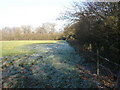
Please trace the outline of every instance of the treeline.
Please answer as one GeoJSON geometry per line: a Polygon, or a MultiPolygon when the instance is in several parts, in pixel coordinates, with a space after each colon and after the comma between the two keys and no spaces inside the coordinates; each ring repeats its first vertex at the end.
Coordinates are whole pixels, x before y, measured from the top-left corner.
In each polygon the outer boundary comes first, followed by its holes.
{"type": "Polygon", "coordinates": [[[86,50],[91,51],[96,53],[99,52],[99,55],[104,56],[102,57],[108,58],[108,59],[120,64],[120,27],[120,3],[118,2],[83,2],[85,3],[74,2],[72,8],[68,9],[60,19],[66,19],[72,22],[70,24],[64,28],[64,37],[68,40],[78,41],[79,45],[82,45],[86,50]]]}
{"type": "Polygon", "coordinates": [[[55,28],[56,24],[52,23],[43,23],[42,26],[37,27],[34,29],[30,26],[26,25],[19,27],[11,27],[13,28],[9,27],[5,27],[0,30],[0,32],[2,36],[0,39],[1,40],[56,40],[60,39],[61,35],[62,37],[62,32],[56,32],[55,28]]]}

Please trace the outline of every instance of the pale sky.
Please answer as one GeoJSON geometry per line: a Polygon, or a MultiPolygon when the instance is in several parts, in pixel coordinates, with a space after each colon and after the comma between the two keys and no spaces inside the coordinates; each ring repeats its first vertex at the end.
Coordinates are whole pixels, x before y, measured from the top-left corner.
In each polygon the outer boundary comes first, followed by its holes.
{"type": "Polygon", "coordinates": [[[36,27],[41,25],[41,23],[49,22],[53,23],[57,23],[57,27],[58,29],[61,28],[64,22],[60,21],[56,21],[56,19],[60,14],[60,13],[64,12],[65,7],[69,7],[69,5],[74,1],[72,0],[0,0],[0,28],[2,28],[6,26],[13,27],[24,25],[31,25],[32,27],[36,27]]]}

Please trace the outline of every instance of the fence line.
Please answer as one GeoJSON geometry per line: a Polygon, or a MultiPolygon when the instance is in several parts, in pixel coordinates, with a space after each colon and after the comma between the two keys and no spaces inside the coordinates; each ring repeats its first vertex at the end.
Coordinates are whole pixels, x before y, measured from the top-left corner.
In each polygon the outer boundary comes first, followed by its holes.
{"type": "Polygon", "coordinates": [[[100,58],[112,63],[113,64],[114,64],[120,68],[120,64],[118,64],[106,58],[102,57],[102,56],[95,53],[96,52],[91,51],[92,53],[100,57],[100,58]]]}
{"type": "MultiPolygon", "coordinates": [[[[92,51],[87,51],[88,53],[91,53],[91,55],[97,56],[97,60],[93,60],[94,62],[97,63],[97,70],[96,70],[97,72],[96,73],[99,76],[101,71],[100,69],[100,67],[104,68],[104,70],[107,70],[113,76],[117,77],[117,74],[119,71],[120,70],[120,64],[118,64],[104,57],[103,57],[100,55],[92,51]],[[115,67],[112,70],[110,69],[111,67],[109,67],[109,65],[114,65],[115,67]],[[102,60],[102,61],[107,61],[100,64],[100,61],[102,60]],[[107,63],[110,63],[110,64],[107,64],[107,63]],[[106,63],[106,66],[105,63],[106,63]],[[100,60],[100,59],[102,59],[100,60]],[[114,69],[114,70],[113,70],[114,69]]],[[[91,57],[90,55],[89,57],[91,57]]],[[[106,75],[107,75],[107,74],[106,75]]]]}

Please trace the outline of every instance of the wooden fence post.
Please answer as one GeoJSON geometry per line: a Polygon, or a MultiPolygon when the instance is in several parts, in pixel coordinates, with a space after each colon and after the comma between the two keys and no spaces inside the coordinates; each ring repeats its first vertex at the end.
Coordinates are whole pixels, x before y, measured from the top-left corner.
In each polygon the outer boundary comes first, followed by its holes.
{"type": "Polygon", "coordinates": [[[97,48],[97,74],[99,77],[99,55],[98,57],[99,53],[99,50],[97,48]]]}
{"type": "Polygon", "coordinates": [[[120,70],[117,77],[116,88],[120,88],[120,70]]]}

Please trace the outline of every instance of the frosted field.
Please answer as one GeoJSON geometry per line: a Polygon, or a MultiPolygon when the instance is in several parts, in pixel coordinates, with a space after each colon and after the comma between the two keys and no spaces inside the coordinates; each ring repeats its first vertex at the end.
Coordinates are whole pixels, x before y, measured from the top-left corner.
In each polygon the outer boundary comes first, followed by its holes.
{"type": "Polygon", "coordinates": [[[34,52],[35,53],[17,54],[19,55],[9,56],[5,56],[2,58],[3,66],[2,64],[3,70],[3,74],[2,72],[3,80],[3,87],[7,88],[11,88],[15,87],[20,88],[54,88],[58,87],[63,88],[76,88],[83,87],[83,83],[85,83],[87,87],[91,87],[90,86],[86,80],[82,80],[80,77],[80,75],[77,70],[76,65],[76,64],[81,63],[83,61],[70,45],[65,41],[58,41],[58,42],[46,44],[45,42],[44,44],[38,43],[28,44],[21,47],[21,49],[22,49],[34,52]]]}

